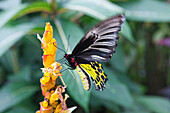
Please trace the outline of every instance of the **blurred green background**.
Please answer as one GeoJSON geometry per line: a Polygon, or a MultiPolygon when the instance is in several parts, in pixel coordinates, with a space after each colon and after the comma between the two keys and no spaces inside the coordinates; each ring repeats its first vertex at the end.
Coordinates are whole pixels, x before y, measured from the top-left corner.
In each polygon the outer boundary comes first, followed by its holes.
{"type": "MultiPolygon", "coordinates": [[[[89,91],[85,91],[82,86],[79,76],[76,71],[72,71],[76,76],[75,80],[68,71],[63,72],[63,78],[67,85],[67,92],[70,97],[67,103],[68,107],[77,106],[75,113],[141,113],[170,113],[170,0],[86,0],[7,0],[0,0],[0,113],[33,113],[39,109],[39,102],[44,100],[41,92],[39,79],[42,77],[41,67],[43,67],[42,62],[42,53],[40,41],[36,37],[37,32],[42,36],[46,22],[50,22],[54,29],[54,37],[57,41],[58,47],[66,49],[68,41],[67,38],[70,34],[70,49],[72,50],[77,43],[90,28],[100,21],[112,16],[124,13],[128,20],[125,22],[119,35],[120,37],[116,51],[111,60],[103,65],[105,72],[108,76],[109,80],[104,91],[96,91],[94,87],[89,91]]],[[[56,58],[60,60],[63,56],[63,52],[58,49],[56,58]]]]}

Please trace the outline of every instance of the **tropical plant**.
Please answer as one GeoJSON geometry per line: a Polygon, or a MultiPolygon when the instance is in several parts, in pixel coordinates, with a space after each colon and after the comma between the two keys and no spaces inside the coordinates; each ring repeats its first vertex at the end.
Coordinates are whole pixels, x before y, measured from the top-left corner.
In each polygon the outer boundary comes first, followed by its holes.
{"type": "MultiPolygon", "coordinates": [[[[37,32],[42,36],[46,22],[50,22],[54,29],[54,33],[53,37],[57,40],[57,46],[65,50],[66,50],[69,43],[68,54],[72,50],[85,33],[93,26],[100,21],[112,16],[124,13],[126,16],[126,21],[123,26],[121,31],[117,49],[111,60],[107,63],[103,63],[105,71],[108,76],[109,80],[104,91],[96,91],[94,87],[88,91],[84,90],[79,76],[76,71],[73,71],[75,78],[74,78],[69,71],[62,72],[63,78],[67,86],[66,92],[69,93],[68,106],[77,106],[77,108],[74,112],[87,112],[95,113],[99,112],[128,113],[136,113],[140,112],[149,113],[153,112],[160,113],[168,113],[170,110],[169,94],[170,76],[169,64],[170,58],[169,44],[170,32],[170,14],[170,5],[168,1],[162,0],[109,0],[111,1],[103,0],[30,0],[29,1],[23,0],[1,0],[0,3],[0,81],[0,112],[13,113],[21,113],[19,112],[29,113],[34,112],[39,109],[39,102],[43,100],[40,87],[40,83],[39,79],[43,76],[40,69],[42,66],[42,53],[40,41],[36,37],[37,32]],[[68,38],[70,34],[70,41],[68,38]]],[[[56,59],[61,59],[64,54],[62,51],[58,50],[56,55],[56,59]]]]}

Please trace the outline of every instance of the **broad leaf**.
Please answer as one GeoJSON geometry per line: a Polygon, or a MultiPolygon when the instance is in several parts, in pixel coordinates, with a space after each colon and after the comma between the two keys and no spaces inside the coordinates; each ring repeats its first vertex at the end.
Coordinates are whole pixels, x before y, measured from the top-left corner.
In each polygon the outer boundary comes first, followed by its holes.
{"type": "Polygon", "coordinates": [[[87,113],[89,110],[88,105],[89,107],[90,94],[91,90],[87,91],[84,88],[82,84],[82,82],[76,70],[72,71],[73,75],[74,74],[74,78],[73,76],[70,72],[67,72],[69,71],[63,73],[63,78],[67,86],[67,91],[68,89],[69,93],[74,100],[81,106],[82,106],[87,113]]]}
{"type": "Polygon", "coordinates": [[[126,86],[117,79],[117,78],[115,77],[120,75],[115,75],[113,71],[112,70],[108,68],[104,68],[105,72],[108,76],[108,80],[109,79],[106,85],[106,89],[105,87],[104,91],[98,92],[100,91],[92,90],[92,94],[101,99],[103,99],[103,101],[109,101],[115,103],[124,107],[132,107],[134,103],[133,104],[133,99],[131,95],[126,86]]]}
{"type": "Polygon", "coordinates": [[[170,22],[170,14],[169,16],[170,8],[170,4],[169,4],[166,2],[155,0],[141,0],[143,1],[129,2],[119,3],[119,5],[125,9],[126,9],[126,12],[125,13],[128,19],[138,21],[143,21],[160,22],[170,22]]]}
{"type": "Polygon", "coordinates": [[[12,109],[11,109],[4,113],[35,113],[35,111],[22,107],[16,107],[12,109]]]}
{"type": "Polygon", "coordinates": [[[24,67],[23,67],[19,73],[10,75],[9,74],[8,79],[10,82],[14,81],[12,82],[23,81],[31,81],[31,67],[30,66],[26,66],[24,67]]]}
{"type": "Polygon", "coordinates": [[[16,7],[14,8],[18,7],[18,6],[21,2],[21,0],[14,0],[16,1],[12,0],[2,0],[4,1],[0,1],[0,9],[7,10],[5,9],[10,9],[12,7],[16,7]]]}
{"type": "Polygon", "coordinates": [[[21,10],[25,7],[26,7],[26,4],[22,4],[24,5],[20,5],[14,8],[9,9],[0,13],[0,28],[5,25],[8,21],[12,19],[12,17],[13,17],[21,10]]]}
{"type": "Polygon", "coordinates": [[[130,42],[134,43],[135,41],[133,36],[132,31],[127,21],[124,21],[126,22],[122,25],[122,29],[121,29],[120,33],[126,37],[130,42]]]}
{"type": "Polygon", "coordinates": [[[112,102],[108,101],[106,101],[102,99],[99,97],[97,97],[93,95],[91,95],[90,102],[90,106],[93,106],[93,109],[96,109],[97,112],[99,110],[103,108],[100,106],[104,106],[108,109],[114,112],[119,113],[121,111],[119,105],[116,104],[112,102]]]}
{"type": "Polygon", "coordinates": [[[154,96],[137,96],[136,98],[137,102],[141,103],[142,105],[146,107],[153,112],[160,113],[168,113],[170,110],[170,101],[169,100],[162,97],[154,96]]]}
{"type": "Polygon", "coordinates": [[[139,84],[138,84],[130,79],[129,76],[128,77],[126,73],[121,73],[114,71],[115,74],[119,76],[116,77],[129,88],[127,89],[129,89],[134,92],[139,94],[143,94],[144,92],[143,86],[139,84]]]}
{"type": "Polygon", "coordinates": [[[28,31],[32,29],[35,25],[28,23],[27,24],[23,24],[13,27],[8,28],[4,28],[0,29],[0,35],[1,33],[0,42],[0,46],[1,44],[0,49],[0,56],[1,56],[14,44],[22,38],[22,36],[24,36],[28,31]]]}
{"type": "Polygon", "coordinates": [[[30,85],[24,82],[12,82],[14,83],[9,83],[3,86],[0,91],[0,112],[2,112],[7,109],[23,101],[27,98],[34,94],[37,90],[38,88],[36,86],[30,85]]]}
{"type": "Polygon", "coordinates": [[[3,11],[0,15],[0,27],[1,27],[11,20],[13,20],[20,17],[34,12],[38,12],[42,11],[43,12],[50,13],[52,12],[52,8],[50,6],[47,2],[35,2],[33,3],[28,5],[28,4],[19,5],[19,6],[13,8],[7,9],[9,10],[3,11]]]}
{"type": "Polygon", "coordinates": [[[16,14],[13,18],[14,19],[18,18],[19,17],[23,16],[30,13],[36,12],[40,12],[40,11],[48,13],[51,13],[52,11],[52,9],[50,5],[46,2],[35,2],[33,3],[28,5],[16,14]]]}
{"type": "Polygon", "coordinates": [[[79,11],[84,13],[95,18],[100,19],[102,20],[114,15],[116,15],[122,13],[123,13],[123,9],[120,7],[105,0],[96,0],[98,1],[92,0],[94,1],[90,0],[73,0],[69,1],[66,5],[65,3],[64,8],[66,8],[72,10],[79,11]]]}
{"type": "Polygon", "coordinates": [[[124,55],[123,50],[121,48],[120,44],[118,44],[118,48],[117,46],[116,51],[113,55],[111,59],[111,62],[110,62],[113,67],[117,70],[121,72],[126,72],[126,69],[124,55]]]}

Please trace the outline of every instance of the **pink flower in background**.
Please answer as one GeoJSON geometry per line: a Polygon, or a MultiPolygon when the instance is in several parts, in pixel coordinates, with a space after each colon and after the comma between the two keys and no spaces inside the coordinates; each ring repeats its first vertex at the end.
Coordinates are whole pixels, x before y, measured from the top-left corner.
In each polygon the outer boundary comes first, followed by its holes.
{"type": "Polygon", "coordinates": [[[170,47],[170,37],[165,38],[161,39],[156,42],[158,45],[162,45],[165,46],[170,47]]]}

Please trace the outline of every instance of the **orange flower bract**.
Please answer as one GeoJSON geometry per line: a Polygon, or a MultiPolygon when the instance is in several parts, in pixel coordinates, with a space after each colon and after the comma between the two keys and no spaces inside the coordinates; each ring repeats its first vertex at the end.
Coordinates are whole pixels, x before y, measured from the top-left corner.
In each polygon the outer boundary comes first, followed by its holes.
{"type": "Polygon", "coordinates": [[[55,57],[57,49],[57,45],[56,41],[53,37],[53,29],[49,22],[46,23],[45,31],[42,39],[38,34],[37,37],[41,42],[41,46],[43,50],[43,54],[42,59],[43,57],[43,62],[44,68],[41,68],[42,71],[44,76],[40,79],[42,93],[44,97],[44,101],[42,102],[40,102],[40,110],[39,110],[35,113],[70,113],[77,107],[69,108],[67,108],[66,102],[65,102],[69,96],[66,93],[65,95],[65,99],[62,94],[63,92],[64,94],[66,86],[63,87],[62,85],[57,86],[56,81],[56,80],[59,76],[61,78],[62,75],[60,71],[62,68],[61,64],[57,62],[55,62],[55,57]],[[71,112],[70,110],[71,109],[71,112]]]}

